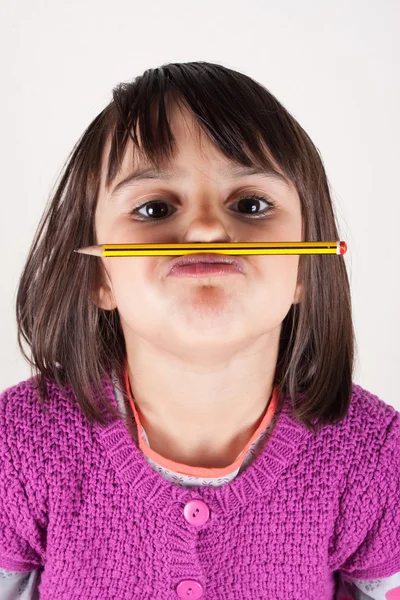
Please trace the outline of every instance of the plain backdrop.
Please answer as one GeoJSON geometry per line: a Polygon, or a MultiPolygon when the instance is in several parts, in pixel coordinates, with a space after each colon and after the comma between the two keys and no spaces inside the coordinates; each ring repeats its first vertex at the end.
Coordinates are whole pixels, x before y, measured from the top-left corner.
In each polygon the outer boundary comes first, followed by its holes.
{"type": "Polygon", "coordinates": [[[399,210],[400,68],[400,2],[396,0],[340,0],[320,1],[220,0],[196,2],[150,0],[152,2],[85,0],[3,0],[0,9],[0,35],[2,90],[0,97],[1,139],[1,298],[0,391],[31,376],[30,368],[17,347],[15,305],[17,284],[36,228],[62,166],[82,132],[111,99],[111,90],[120,81],[129,81],[146,70],[170,62],[210,61],[241,71],[267,87],[302,125],[321,153],[331,187],[342,240],[348,243],[348,252],[344,257],[350,277],[357,347],[356,370],[352,379],[399,410],[400,332],[399,304],[400,278],[399,210]]]}

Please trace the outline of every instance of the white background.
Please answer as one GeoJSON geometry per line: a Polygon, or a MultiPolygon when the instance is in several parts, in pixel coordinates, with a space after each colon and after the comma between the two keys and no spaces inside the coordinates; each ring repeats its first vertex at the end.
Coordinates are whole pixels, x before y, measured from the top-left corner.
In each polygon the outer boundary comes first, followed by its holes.
{"type": "Polygon", "coordinates": [[[16,288],[33,236],[63,163],[82,132],[111,99],[111,90],[120,81],[129,81],[147,69],[169,62],[210,61],[241,71],[267,87],[302,125],[321,153],[332,190],[341,238],[349,244],[345,260],[350,277],[357,342],[357,359],[354,380],[400,411],[399,377],[400,367],[399,268],[400,258],[399,241],[400,35],[400,3],[396,0],[269,1],[211,1],[193,2],[70,0],[66,1],[24,0],[3,2],[0,9],[0,29],[2,88],[0,103],[1,133],[1,282],[0,391],[31,376],[30,367],[17,349],[15,309],[16,288]]]}

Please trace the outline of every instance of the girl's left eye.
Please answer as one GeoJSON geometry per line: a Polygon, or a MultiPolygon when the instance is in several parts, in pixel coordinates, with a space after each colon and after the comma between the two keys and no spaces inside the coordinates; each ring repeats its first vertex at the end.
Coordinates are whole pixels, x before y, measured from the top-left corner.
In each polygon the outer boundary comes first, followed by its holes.
{"type": "MultiPolygon", "coordinates": [[[[261,201],[268,205],[261,212],[255,215],[244,215],[253,218],[269,218],[275,207],[275,202],[260,195],[243,195],[235,202],[240,203],[241,208],[250,209],[251,213],[254,213],[261,201]]],[[[142,215],[138,218],[139,210],[146,209],[152,205],[153,206],[167,205],[172,206],[171,204],[164,200],[158,199],[154,199],[144,203],[130,211],[129,214],[134,215],[135,220],[144,221],[151,221],[162,220],[168,217],[170,215],[161,214],[166,212],[159,209],[154,211],[154,208],[150,209],[151,215],[142,215]]]]}

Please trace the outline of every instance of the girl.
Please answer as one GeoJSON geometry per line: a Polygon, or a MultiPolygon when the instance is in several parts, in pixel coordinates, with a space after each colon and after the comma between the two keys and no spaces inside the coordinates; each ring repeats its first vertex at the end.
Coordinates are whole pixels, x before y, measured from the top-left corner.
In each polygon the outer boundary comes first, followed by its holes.
{"type": "Polygon", "coordinates": [[[271,599],[275,600],[388,599],[400,598],[400,414],[390,405],[353,382],[354,335],[348,277],[343,256],[318,255],[236,256],[238,269],[224,274],[203,265],[190,277],[170,256],[101,258],[73,252],[78,248],[100,243],[171,243],[303,241],[339,240],[327,178],[319,153],[301,126],[267,89],[243,74],[213,63],[165,64],[113,89],[113,100],[92,122],[74,149],[29,254],[17,293],[18,344],[37,374],[3,391],[0,398],[0,536],[1,598],[80,599],[271,599]],[[22,337],[31,348],[31,359],[23,350],[22,337]]]}

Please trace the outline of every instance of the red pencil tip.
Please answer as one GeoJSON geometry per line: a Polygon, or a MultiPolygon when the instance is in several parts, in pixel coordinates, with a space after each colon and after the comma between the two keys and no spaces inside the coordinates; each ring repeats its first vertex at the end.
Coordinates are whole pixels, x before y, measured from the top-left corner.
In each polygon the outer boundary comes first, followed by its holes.
{"type": "Polygon", "coordinates": [[[340,244],[340,254],[342,255],[346,253],[347,251],[347,244],[343,241],[341,241],[340,244]]]}

